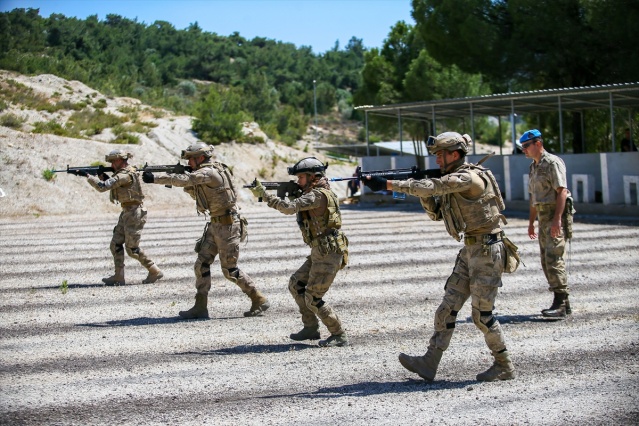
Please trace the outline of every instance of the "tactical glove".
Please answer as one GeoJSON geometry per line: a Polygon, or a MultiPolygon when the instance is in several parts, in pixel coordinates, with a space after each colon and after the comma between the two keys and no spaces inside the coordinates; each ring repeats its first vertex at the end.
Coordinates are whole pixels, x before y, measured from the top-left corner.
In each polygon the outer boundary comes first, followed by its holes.
{"type": "Polygon", "coordinates": [[[255,186],[250,188],[251,191],[255,197],[259,198],[263,198],[265,194],[265,190],[263,186],[260,181],[256,180],[255,181],[255,186]]]}
{"type": "Polygon", "coordinates": [[[363,184],[372,190],[376,192],[377,191],[386,190],[387,188],[387,179],[377,176],[370,176],[370,178],[362,179],[363,184]]]}
{"type": "Polygon", "coordinates": [[[74,174],[78,176],[85,177],[89,176],[88,175],[86,171],[82,170],[76,170],[74,174]]]}
{"type": "Polygon", "coordinates": [[[100,173],[98,177],[100,178],[100,180],[104,182],[105,181],[109,179],[110,178],[108,174],[104,173],[100,173]]]}
{"type": "Polygon", "coordinates": [[[148,183],[154,183],[154,177],[153,173],[146,171],[144,171],[142,175],[142,178],[143,182],[148,183]]]}

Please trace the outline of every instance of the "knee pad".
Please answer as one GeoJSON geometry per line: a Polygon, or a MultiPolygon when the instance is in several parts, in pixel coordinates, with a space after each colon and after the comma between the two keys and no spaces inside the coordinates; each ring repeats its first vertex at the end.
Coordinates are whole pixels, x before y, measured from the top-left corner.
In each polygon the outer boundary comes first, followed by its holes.
{"type": "Polygon", "coordinates": [[[122,244],[117,244],[111,243],[110,247],[111,251],[113,254],[120,253],[124,251],[124,245],[122,244]]]}
{"type": "Polygon", "coordinates": [[[493,315],[492,311],[480,311],[473,308],[472,311],[472,318],[474,323],[482,332],[486,333],[492,326],[497,320],[493,315]]]}
{"type": "Polygon", "coordinates": [[[451,306],[444,302],[442,302],[438,308],[435,314],[434,325],[435,331],[443,331],[447,329],[454,329],[456,324],[456,317],[459,311],[453,310],[451,306]]]}
{"type": "Polygon", "coordinates": [[[317,308],[318,309],[320,309],[325,303],[322,298],[319,298],[313,297],[311,304],[317,308]]]}
{"type": "Polygon", "coordinates": [[[140,251],[139,247],[135,247],[131,248],[130,247],[126,247],[126,251],[129,256],[132,257],[138,257],[140,251]]]}
{"type": "Polygon", "coordinates": [[[298,279],[294,275],[290,277],[289,284],[289,290],[295,297],[295,295],[299,295],[301,296],[305,294],[306,288],[307,283],[297,280],[298,279]]]}
{"type": "Polygon", "coordinates": [[[237,280],[239,277],[239,268],[230,268],[228,269],[222,268],[222,271],[224,275],[227,279],[237,280]]]}
{"type": "Polygon", "coordinates": [[[210,275],[210,264],[205,262],[202,262],[199,266],[199,268],[197,262],[195,269],[196,275],[201,275],[201,277],[209,277],[210,275]]]}

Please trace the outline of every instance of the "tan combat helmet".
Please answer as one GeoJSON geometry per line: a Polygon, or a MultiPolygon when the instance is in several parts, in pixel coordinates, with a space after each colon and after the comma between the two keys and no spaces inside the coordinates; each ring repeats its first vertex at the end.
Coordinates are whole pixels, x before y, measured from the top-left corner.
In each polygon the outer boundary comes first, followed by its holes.
{"type": "Polygon", "coordinates": [[[190,145],[186,150],[182,150],[181,155],[181,159],[187,159],[204,155],[207,159],[213,156],[214,147],[203,142],[197,142],[190,145]]]}
{"type": "Polygon", "coordinates": [[[289,175],[295,175],[301,173],[306,173],[311,174],[317,176],[325,176],[325,171],[329,165],[325,165],[320,161],[314,157],[308,157],[301,160],[291,167],[288,167],[287,170],[289,175]]]}
{"type": "Polygon", "coordinates": [[[109,154],[105,155],[105,161],[108,162],[112,162],[118,159],[128,160],[128,159],[133,157],[133,154],[129,152],[119,148],[111,151],[109,154]]]}
{"type": "Polygon", "coordinates": [[[437,152],[443,150],[453,151],[462,150],[466,155],[469,151],[469,145],[471,144],[472,140],[470,136],[466,134],[462,135],[456,132],[445,132],[435,137],[431,136],[430,135],[427,141],[427,148],[430,154],[433,155],[437,152]]]}

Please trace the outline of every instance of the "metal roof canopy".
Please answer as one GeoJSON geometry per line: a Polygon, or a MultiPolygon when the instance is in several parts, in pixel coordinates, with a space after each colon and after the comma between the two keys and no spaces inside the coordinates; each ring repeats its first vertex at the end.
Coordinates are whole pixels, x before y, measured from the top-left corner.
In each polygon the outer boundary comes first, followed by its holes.
{"type": "MultiPolygon", "coordinates": [[[[432,122],[435,129],[436,119],[471,117],[471,125],[474,134],[473,118],[475,114],[500,117],[515,114],[530,114],[557,111],[560,118],[560,129],[561,149],[563,153],[563,125],[560,113],[565,111],[578,112],[590,109],[610,109],[612,136],[612,150],[615,150],[614,114],[613,108],[631,108],[639,107],[639,82],[616,84],[519,92],[419,102],[376,106],[359,106],[355,108],[365,112],[367,141],[368,139],[368,114],[398,118],[401,138],[401,120],[406,119],[432,122]]],[[[513,140],[517,139],[513,134],[513,140]]]]}

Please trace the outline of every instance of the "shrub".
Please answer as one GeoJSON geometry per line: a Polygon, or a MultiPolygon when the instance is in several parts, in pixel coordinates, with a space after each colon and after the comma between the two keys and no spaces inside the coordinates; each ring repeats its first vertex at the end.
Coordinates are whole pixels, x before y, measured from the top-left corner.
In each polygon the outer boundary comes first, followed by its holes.
{"type": "Polygon", "coordinates": [[[178,85],[178,91],[184,95],[189,96],[193,96],[196,92],[196,87],[194,83],[190,81],[181,81],[178,85]]]}
{"type": "Polygon", "coordinates": [[[25,119],[17,116],[17,115],[10,113],[6,113],[0,117],[0,125],[3,126],[16,129],[19,129],[25,121],[25,119]]]}
{"type": "Polygon", "coordinates": [[[112,142],[112,143],[119,144],[139,144],[139,137],[135,135],[128,133],[122,133],[117,136],[112,142]]]}
{"type": "Polygon", "coordinates": [[[70,136],[70,134],[66,127],[64,127],[59,123],[54,120],[47,122],[38,122],[34,124],[34,128],[33,133],[41,133],[52,134],[60,136],[70,136]]]}
{"type": "Polygon", "coordinates": [[[107,107],[107,103],[106,99],[102,98],[95,102],[94,107],[97,108],[101,109],[107,107]]]}
{"type": "Polygon", "coordinates": [[[56,173],[53,172],[53,169],[46,169],[42,171],[42,177],[47,181],[51,181],[55,180],[56,176],[56,173]]]}

